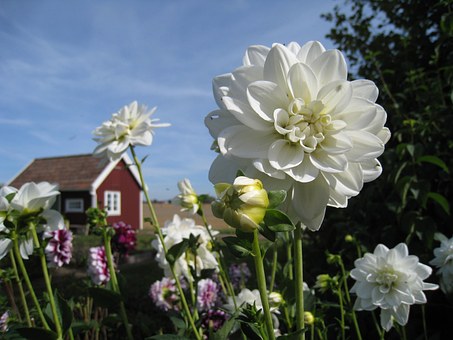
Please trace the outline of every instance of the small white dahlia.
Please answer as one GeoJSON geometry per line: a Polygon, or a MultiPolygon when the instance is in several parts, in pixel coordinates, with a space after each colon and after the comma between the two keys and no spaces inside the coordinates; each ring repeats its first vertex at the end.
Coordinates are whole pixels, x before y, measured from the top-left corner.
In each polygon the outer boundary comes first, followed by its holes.
{"type": "Polygon", "coordinates": [[[446,294],[453,294],[453,237],[449,239],[444,235],[440,233],[435,235],[435,239],[441,242],[440,247],[434,249],[434,254],[435,258],[428,263],[438,268],[437,273],[440,277],[440,282],[439,280],[441,290],[446,294]]]}
{"type": "Polygon", "coordinates": [[[339,50],[326,50],[320,42],[312,41],[301,46],[293,41],[287,45],[275,44],[271,47],[261,46],[250,46],[245,53],[242,66],[230,73],[215,77],[213,81],[213,93],[219,109],[208,114],[205,123],[216,143],[220,154],[212,164],[209,175],[211,183],[232,182],[239,168],[248,177],[260,179],[267,190],[286,189],[290,201],[289,213],[310,229],[317,230],[322,223],[327,205],[335,207],[346,207],[349,198],[358,195],[364,183],[376,179],[381,173],[382,169],[377,157],[383,153],[385,143],[390,139],[390,131],[384,126],[387,116],[385,110],[377,104],[378,90],[374,83],[368,80],[347,81],[347,63],[339,50]]]}
{"type": "MultiPolygon", "coordinates": [[[[214,269],[218,270],[218,263],[214,254],[211,250],[212,246],[210,237],[205,227],[195,224],[195,220],[188,218],[181,219],[176,213],[172,220],[166,221],[165,226],[161,229],[164,236],[164,242],[168,250],[174,245],[183,241],[183,239],[189,239],[191,235],[198,236],[199,245],[196,252],[196,256],[187,253],[178,258],[174,265],[174,270],[177,276],[183,275],[187,280],[193,281],[190,269],[196,269],[199,276],[203,269],[214,269]]],[[[153,248],[157,250],[156,260],[161,268],[164,269],[165,276],[170,277],[172,276],[169,264],[165,257],[164,249],[159,239],[154,239],[152,243],[153,248]]],[[[211,230],[211,234],[214,235],[218,234],[218,231],[211,230]]]]}
{"type": "Polygon", "coordinates": [[[122,108],[119,112],[112,114],[111,119],[105,122],[93,131],[94,139],[98,144],[93,153],[95,155],[108,158],[110,160],[118,160],[130,145],[140,145],[144,146],[151,145],[153,137],[153,128],[164,127],[170,126],[166,123],[156,124],[159,119],[150,119],[150,117],[156,110],[156,106],[147,112],[147,107],[143,105],[139,106],[136,100],[130,104],[122,108]]]}
{"type": "Polygon", "coordinates": [[[355,261],[355,267],[349,275],[356,281],[350,291],[358,296],[353,309],[370,311],[381,307],[380,321],[382,328],[389,332],[394,321],[403,326],[408,322],[410,305],[415,304],[423,304],[427,302],[424,290],[436,290],[438,285],[422,282],[431,275],[432,269],[428,266],[420,263],[417,256],[409,255],[407,245],[402,243],[391,249],[380,243],[376,248],[373,254],[368,253],[355,261]]]}
{"type": "Polygon", "coordinates": [[[72,246],[73,234],[70,230],[64,229],[60,229],[53,231],[48,231],[44,233],[44,238],[50,238],[47,245],[45,249],[45,253],[50,266],[54,266],[61,267],[65,264],[69,264],[72,257],[72,246]]]}
{"type": "Polygon", "coordinates": [[[197,194],[193,188],[189,179],[184,179],[178,182],[178,186],[180,193],[173,199],[173,203],[182,207],[181,211],[190,211],[191,214],[195,214],[198,212],[200,205],[197,194]]]}

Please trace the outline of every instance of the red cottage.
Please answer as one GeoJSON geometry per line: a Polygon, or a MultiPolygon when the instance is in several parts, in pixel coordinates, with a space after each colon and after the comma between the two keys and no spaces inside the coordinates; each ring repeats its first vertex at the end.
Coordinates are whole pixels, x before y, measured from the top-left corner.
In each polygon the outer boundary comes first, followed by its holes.
{"type": "Polygon", "coordinates": [[[78,155],[35,159],[11,181],[8,185],[19,188],[26,182],[36,182],[46,181],[54,184],[58,184],[61,194],[57,200],[55,209],[59,210],[74,228],[86,225],[86,218],[85,211],[90,207],[106,208],[108,212],[108,223],[123,221],[136,229],[143,229],[143,219],[141,187],[138,173],[127,154],[124,154],[120,160],[103,164],[101,160],[89,154],[84,155],[78,155]]]}

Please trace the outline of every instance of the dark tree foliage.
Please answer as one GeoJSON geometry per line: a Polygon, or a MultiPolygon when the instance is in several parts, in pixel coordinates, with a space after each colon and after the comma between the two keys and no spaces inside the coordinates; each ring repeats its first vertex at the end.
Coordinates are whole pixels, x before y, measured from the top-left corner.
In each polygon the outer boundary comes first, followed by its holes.
{"type": "MultiPolygon", "coordinates": [[[[453,86],[453,0],[343,0],[332,12],[322,15],[333,27],[327,36],[346,56],[350,64],[351,78],[365,78],[374,81],[380,90],[379,102],[388,114],[387,125],[392,133],[392,139],[387,143],[385,153],[379,158],[383,167],[383,173],[376,181],[366,184],[358,197],[351,198],[346,209],[328,209],[323,226],[319,233],[306,233],[308,245],[312,243],[317,247],[304,247],[305,258],[319,258],[318,249],[325,249],[342,254],[351,269],[353,259],[357,257],[354,242],[345,242],[344,236],[351,234],[364,250],[372,251],[379,242],[391,247],[401,242],[408,244],[410,253],[419,256],[421,262],[427,264],[433,257],[433,249],[440,245],[433,237],[439,231],[449,238],[453,236],[453,223],[450,207],[453,197],[451,172],[453,168],[453,86]]],[[[430,295],[436,306],[431,311],[441,318],[440,314],[452,315],[452,303],[448,304],[443,294],[438,290],[430,295]]],[[[440,323],[432,325],[431,332],[442,334],[442,328],[448,327],[448,321],[443,327],[440,323]]],[[[324,269],[319,267],[314,270],[309,269],[308,278],[312,279],[324,269]]],[[[413,334],[420,334],[421,323],[417,323],[413,334]]],[[[437,277],[433,274],[428,281],[436,283],[437,277]]],[[[418,312],[411,310],[410,322],[414,325],[413,314],[418,312]]]]}

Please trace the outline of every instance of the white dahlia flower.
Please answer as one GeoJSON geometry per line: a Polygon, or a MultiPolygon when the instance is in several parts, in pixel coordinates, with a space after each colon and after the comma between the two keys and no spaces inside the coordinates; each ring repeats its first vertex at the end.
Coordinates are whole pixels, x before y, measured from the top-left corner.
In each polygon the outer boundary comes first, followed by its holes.
{"type": "Polygon", "coordinates": [[[373,254],[367,253],[361,258],[355,260],[355,268],[351,271],[350,276],[357,281],[351,289],[351,293],[355,293],[358,296],[353,309],[370,311],[377,308],[381,308],[380,320],[382,328],[389,331],[392,326],[394,321],[403,326],[407,323],[409,315],[409,309],[411,304],[423,304],[427,302],[424,290],[433,290],[438,288],[437,285],[423,282],[423,280],[429,277],[432,271],[429,266],[419,263],[418,257],[413,255],[409,255],[407,245],[403,243],[399,243],[395,248],[390,249],[381,244],[376,247],[373,254]]]}
{"type": "Polygon", "coordinates": [[[105,122],[93,131],[95,141],[99,144],[92,153],[101,157],[105,157],[111,160],[118,160],[130,145],[139,145],[146,146],[151,145],[153,136],[153,129],[159,127],[166,127],[170,125],[166,123],[156,124],[159,119],[150,119],[150,117],[156,110],[156,106],[149,111],[145,105],[138,106],[138,103],[135,101],[130,104],[122,108],[119,112],[112,114],[111,119],[105,122]]]}
{"type": "Polygon", "coordinates": [[[434,249],[434,254],[435,258],[428,263],[438,268],[437,274],[441,276],[439,281],[441,290],[446,294],[453,294],[453,237],[449,239],[444,235],[440,233],[435,235],[435,239],[441,242],[440,247],[434,249]]]}
{"type": "Polygon", "coordinates": [[[173,199],[172,203],[181,206],[181,211],[190,211],[191,214],[196,214],[200,208],[200,204],[197,194],[193,188],[189,179],[186,178],[178,182],[178,186],[180,193],[173,199]]]}
{"type": "Polygon", "coordinates": [[[232,182],[239,168],[246,176],[261,179],[267,190],[286,189],[291,200],[290,213],[312,230],[318,230],[324,218],[326,206],[346,207],[349,198],[358,194],[364,183],[376,179],[382,170],[377,158],[381,155],[390,136],[389,130],[385,128],[386,114],[383,108],[375,103],[379,91],[372,81],[366,80],[347,81],[347,66],[342,53],[337,50],[326,50],[321,43],[312,41],[302,46],[294,42],[287,45],[275,44],[270,48],[265,46],[252,46],[247,49],[242,66],[230,73],[216,77],[213,81],[214,96],[219,108],[206,116],[205,122],[218,147],[219,155],[211,166],[210,175],[211,183],[232,182]]]}
{"type": "MultiPolygon", "coordinates": [[[[174,265],[175,274],[179,276],[183,275],[188,280],[193,281],[190,268],[197,270],[197,275],[201,275],[201,270],[206,269],[218,269],[218,264],[215,256],[211,249],[211,239],[205,227],[195,224],[195,220],[188,218],[181,219],[176,213],[172,220],[166,221],[165,226],[161,229],[164,236],[164,243],[169,250],[172,246],[181,242],[185,239],[189,239],[190,235],[199,236],[198,240],[199,244],[196,252],[196,256],[187,252],[177,259],[174,265]]],[[[160,267],[164,270],[165,276],[170,277],[172,276],[169,264],[165,257],[163,246],[159,240],[155,238],[152,242],[153,248],[157,250],[156,259],[160,267]]],[[[211,231],[212,236],[219,233],[216,231],[211,231]]]]}

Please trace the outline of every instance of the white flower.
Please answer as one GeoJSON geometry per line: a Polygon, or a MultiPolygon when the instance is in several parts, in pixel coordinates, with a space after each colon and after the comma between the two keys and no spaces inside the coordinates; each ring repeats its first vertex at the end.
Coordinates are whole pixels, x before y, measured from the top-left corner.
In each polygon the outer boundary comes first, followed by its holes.
{"type": "MultiPolygon", "coordinates": [[[[210,250],[211,246],[211,242],[210,237],[205,227],[196,225],[194,220],[189,218],[181,219],[178,215],[174,215],[173,220],[166,222],[162,232],[165,235],[164,240],[167,250],[171,248],[172,246],[181,242],[185,239],[189,239],[191,234],[194,236],[199,236],[199,245],[197,249],[196,256],[184,254],[175,261],[174,270],[177,276],[183,275],[187,280],[194,281],[190,271],[190,267],[194,269],[196,267],[198,276],[203,269],[218,269],[218,264],[214,253],[210,250]]],[[[158,239],[152,241],[152,245],[157,251],[156,260],[161,268],[164,269],[165,276],[171,277],[172,275],[169,265],[166,259],[162,245],[158,239]]],[[[216,231],[211,231],[212,236],[219,233],[216,231]]]]}
{"type": "Polygon", "coordinates": [[[127,106],[125,106],[118,112],[113,114],[110,120],[105,122],[93,131],[95,141],[99,144],[92,153],[102,157],[106,157],[110,160],[118,160],[126,149],[131,145],[142,145],[144,146],[151,145],[153,137],[153,129],[159,127],[166,127],[170,124],[155,124],[159,119],[150,119],[150,117],[156,110],[156,106],[147,112],[147,107],[143,105],[139,106],[137,102],[135,101],[127,106]]]}
{"type": "Polygon", "coordinates": [[[107,283],[110,279],[110,272],[109,272],[107,259],[104,246],[98,247],[93,247],[89,249],[88,266],[87,273],[91,278],[94,284],[98,285],[102,285],[107,283]]]}
{"type": "Polygon", "coordinates": [[[428,263],[439,268],[436,274],[440,275],[440,281],[439,281],[441,290],[446,294],[453,294],[453,237],[449,239],[444,235],[440,233],[436,233],[435,238],[436,239],[441,242],[440,247],[434,249],[434,254],[435,258],[428,263]]]}
{"type": "Polygon", "coordinates": [[[160,281],[155,281],[151,286],[149,291],[149,295],[152,299],[156,306],[166,311],[171,310],[179,311],[179,305],[180,299],[177,293],[177,289],[175,284],[175,280],[165,277],[160,281]]]}
{"type": "Polygon", "coordinates": [[[427,302],[426,297],[423,291],[438,289],[437,285],[423,282],[423,280],[430,276],[432,270],[430,267],[420,263],[418,257],[413,255],[409,255],[407,245],[401,242],[395,248],[390,249],[380,243],[375,249],[373,254],[367,252],[362,258],[355,260],[355,268],[351,272],[351,277],[357,281],[351,289],[351,292],[357,294],[357,299],[354,306],[355,310],[366,310],[370,311],[380,307],[381,311],[380,319],[381,325],[388,332],[393,324],[394,319],[399,325],[404,325],[408,322],[410,304],[423,304],[427,302]]]}
{"type": "MultiPolygon", "coordinates": [[[[236,305],[241,308],[247,305],[251,305],[251,306],[255,305],[257,310],[263,309],[262,303],[259,291],[258,289],[250,290],[244,287],[235,298],[236,305]]],[[[279,314],[279,310],[275,307],[271,307],[270,310],[273,322],[274,330],[276,336],[280,335],[279,326],[279,322],[276,314],[279,314]]],[[[235,305],[232,297],[228,296],[228,303],[224,305],[224,308],[231,313],[235,313],[235,305]]]]}
{"type": "Polygon", "coordinates": [[[364,183],[376,179],[381,173],[381,165],[376,158],[381,155],[390,136],[389,130],[385,128],[386,114],[383,108],[375,103],[379,92],[374,83],[368,80],[347,81],[347,66],[343,56],[338,50],[326,51],[320,42],[309,42],[302,46],[292,42],[286,46],[276,43],[270,48],[263,46],[252,46],[247,49],[242,66],[231,73],[216,77],[213,81],[214,95],[220,110],[213,111],[206,117],[205,122],[216,142],[220,153],[210,168],[210,182],[231,182],[239,168],[249,177],[261,179],[267,190],[284,189],[288,191],[288,196],[292,201],[292,215],[296,215],[308,228],[315,230],[319,228],[324,217],[326,206],[346,207],[349,198],[358,194],[364,183]]]}
{"type": "Polygon", "coordinates": [[[181,192],[173,199],[173,203],[181,206],[182,207],[181,211],[189,211],[193,214],[196,214],[200,206],[200,203],[197,195],[188,179],[184,179],[178,183],[178,187],[181,192]]]}

